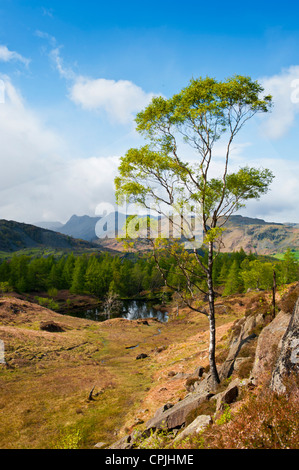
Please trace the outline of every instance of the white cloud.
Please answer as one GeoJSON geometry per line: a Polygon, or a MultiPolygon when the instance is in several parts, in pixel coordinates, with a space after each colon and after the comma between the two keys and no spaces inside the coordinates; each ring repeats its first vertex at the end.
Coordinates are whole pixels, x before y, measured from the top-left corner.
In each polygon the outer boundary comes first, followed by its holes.
{"type": "Polygon", "coordinates": [[[55,47],[56,45],[56,38],[53,36],[52,36],[46,32],[38,30],[35,33],[36,36],[43,39],[46,39],[52,47],[55,47]]]}
{"type": "MultiPolygon", "coordinates": [[[[147,105],[155,95],[152,93],[147,93],[140,87],[128,80],[110,80],[103,78],[90,78],[78,75],[71,68],[66,66],[63,59],[60,54],[61,46],[51,49],[50,57],[61,77],[71,82],[69,89],[69,99],[84,109],[89,111],[104,112],[112,122],[117,122],[123,124],[128,124],[132,122],[135,114],[147,105]]],[[[38,33],[40,37],[51,39],[46,33],[38,33]]]]}
{"type": "Polygon", "coordinates": [[[113,182],[117,169],[118,157],[102,158],[75,158],[70,154],[68,146],[58,133],[48,128],[37,113],[32,111],[24,101],[20,93],[13,85],[8,77],[2,77],[6,91],[6,98],[5,103],[0,104],[0,138],[1,144],[0,163],[1,167],[0,178],[0,218],[33,223],[40,220],[58,220],[65,222],[73,213],[94,215],[96,206],[102,201],[114,203],[114,189],[113,182]]]}
{"type": "Polygon", "coordinates": [[[98,79],[91,79],[84,77],[77,77],[70,91],[70,99],[87,110],[94,111],[104,110],[112,120],[115,120],[123,124],[130,122],[133,118],[135,113],[139,111],[150,102],[154,95],[153,93],[147,93],[141,88],[130,81],[126,80],[113,81],[102,78],[98,79]]]}
{"type": "Polygon", "coordinates": [[[280,73],[271,77],[264,77],[260,79],[260,81],[265,89],[266,93],[270,93],[273,97],[274,106],[272,112],[263,119],[262,130],[265,136],[271,139],[278,139],[282,137],[290,130],[294,123],[296,116],[299,112],[299,66],[291,66],[280,73]]]}
{"type": "Polygon", "coordinates": [[[62,58],[60,54],[60,50],[62,46],[60,46],[51,50],[50,55],[50,57],[59,73],[60,76],[68,80],[74,80],[76,79],[76,75],[71,68],[65,66],[62,58]]]}
{"type": "Polygon", "coordinates": [[[53,9],[51,8],[49,9],[42,7],[42,12],[43,16],[49,16],[47,17],[53,18],[53,9]]]}
{"type": "MultiPolygon", "coordinates": [[[[298,178],[299,172],[299,162],[281,158],[265,158],[261,157],[250,161],[250,166],[258,168],[267,168],[271,170],[275,177],[270,186],[268,193],[264,195],[258,200],[249,200],[246,204],[246,208],[240,210],[240,213],[247,216],[261,218],[269,222],[277,222],[281,223],[288,222],[299,223],[298,209],[299,203],[299,195],[298,188],[299,182],[298,178]]],[[[243,160],[243,166],[249,163],[244,155],[243,160]]]]}
{"type": "Polygon", "coordinates": [[[24,57],[20,54],[14,51],[9,50],[7,47],[8,46],[0,45],[0,61],[7,62],[13,61],[17,61],[21,62],[27,66],[29,65],[30,61],[31,60],[24,57]]]}

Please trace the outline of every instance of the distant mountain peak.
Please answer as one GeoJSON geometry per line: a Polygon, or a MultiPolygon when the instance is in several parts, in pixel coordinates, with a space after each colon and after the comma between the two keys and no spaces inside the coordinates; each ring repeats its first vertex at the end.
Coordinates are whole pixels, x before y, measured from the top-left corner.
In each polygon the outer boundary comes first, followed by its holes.
{"type": "Polygon", "coordinates": [[[95,228],[97,221],[101,219],[100,215],[93,217],[86,215],[79,216],[75,214],[70,217],[70,219],[63,226],[58,229],[60,233],[91,242],[97,238],[95,232],[95,228]]]}

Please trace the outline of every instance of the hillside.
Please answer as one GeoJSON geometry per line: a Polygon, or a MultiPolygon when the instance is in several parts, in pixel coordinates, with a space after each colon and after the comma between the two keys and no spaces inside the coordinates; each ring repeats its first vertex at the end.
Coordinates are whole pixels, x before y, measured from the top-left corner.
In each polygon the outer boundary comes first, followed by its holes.
{"type": "Polygon", "coordinates": [[[50,230],[37,227],[33,225],[16,222],[14,221],[0,220],[0,251],[5,252],[13,252],[29,248],[44,248],[67,249],[82,249],[96,247],[87,241],[75,239],[69,236],[57,233],[50,230]]]}
{"type": "MultiPolygon", "coordinates": [[[[222,237],[223,242],[222,251],[226,252],[239,251],[242,247],[246,253],[252,252],[263,255],[272,255],[285,252],[287,248],[295,250],[299,250],[299,224],[284,224],[267,222],[262,219],[246,217],[239,215],[232,215],[225,225],[225,230],[222,237]]],[[[125,222],[126,218],[125,214],[119,213],[114,214],[112,213],[101,220],[100,234],[97,234],[102,238],[98,238],[95,229],[97,223],[102,217],[79,216],[73,215],[66,224],[58,227],[53,226],[52,230],[56,230],[59,233],[67,235],[100,245],[116,251],[122,251],[123,248],[122,243],[113,237],[115,231],[120,234],[125,222]]],[[[162,230],[165,230],[166,222],[162,220],[162,230]]],[[[141,245],[137,248],[141,250],[146,247],[141,245]]]]}
{"type": "MultiPolygon", "coordinates": [[[[13,252],[30,248],[51,248],[64,250],[97,248],[115,252],[123,250],[122,242],[112,237],[110,230],[114,227],[115,219],[114,213],[101,221],[101,238],[96,238],[95,227],[100,217],[79,216],[73,215],[68,222],[56,231],[14,221],[0,220],[0,252],[13,252]]],[[[246,253],[252,252],[261,255],[273,255],[285,252],[288,247],[295,251],[299,249],[299,224],[288,224],[268,223],[263,220],[239,216],[232,216],[225,225],[225,230],[222,236],[223,245],[221,251],[226,252],[239,251],[242,247],[246,253]]],[[[119,214],[119,225],[123,228],[125,221],[125,214],[119,214]]],[[[146,248],[146,244],[139,244],[138,249],[142,250],[146,248]]]]}
{"type": "Polygon", "coordinates": [[[225,230],[222,237],[223,245],[222,251],[226,252],[239,251],[242,247],[246,253],[251,252],[263,255],[272,255],[285,252],[287,248],[295,250],[299,250],[299,225],[285,224],[269,223],[259,219],[252,219],[239,216],[232,216],[225,226],[225,230]]]}
{"type": "Polygon", "coordinates": [[[278,344],[288,325],[299,290],[296,285],[280,300],[277,318],[271,321],[266,313],[269,307],[270,295],[266,292],[252,292],[220,299],[216,302],[217,350],[217,363],[223,372],[229,371],[234,364],[232,376],[224,381],[218,392],[208,393],[208,399],[195,409],[193,403],[205,381],[208,371],[208,320],[184,307],[176,316],[176,309],[170,307],[170,322],[161,324],[154,319],[140,320],[111,319],[101,323],[60,314],[18,298],[3,296],[0,300],[0,337],[3,342],[5,363],[0,364],[0,448],[121,448],[144,447],[157,449],[165,447],[176,448],[180,442],[173,439],[183,437],[189,423],[205,416],[205,422],[213,423],[207,430],[208,434],[185,441],[183,448],[199,448],[205,442],[211,447],[222,445],[219,436],[232,439],[234,435],[249,442],[249,447],[273,448],[298,445],[293,428],[297,426],[298,406],[295,393],[286,403],[285,398],[269,400],[267,382],[279,351],[278,344]],[[167,434],[154,431],[153,424],[158,429],[161,416],[169,417],[167,434]],[[243,436],[240,428],[250,425],[252,429],[243,436]],[[231,414],[221,406],[222,400],[229,405],[231,414]],[[261,407],[263,389],[268,401],[261,407]],[[139,441],[129,438],[133,432],[139,437],[139,441]],[[256,385],[249,378],[254,370],[256,385]],[[242,407],[243,412],[231,418],[242,407]],[[276,434],[271,433],[275,422],[276,434]],[[187,404],[189,412],[183,407],[187,404]]]}
{"type": "MultiPolygon", "coordinates": [[[[299,224],[286,224],[270,223],[261,219],[245,217],[239,215],[231,216],[224,226],[225,229],[222,235],[222,240],[223,244],[221,248],[221,252],[228,252],[239,251],[242,247],[246,253],[252,252],[261,255],[273,255],[277,253],[284,253],[288,247],[293,250],[299,250],[299,224]]],[[[118,250],[122,250],[122,244],[118,241],[112,238],[108,238],[98,242],[104,246],[118,250]]],[[[142,249],[142,245],[140,245],[139,249],[142,249]]],[[[162,231],[163,229],[163,221],[162,223],[162,231]]]]}
{"type": "Polygon", "coordinates": [[[59,229],[63,227],[63,224],[60,222],[56,221],[52,222],[50,221],[48,222],[35,222],[33,225],[41,228],[50,230],[55,231],[59,231],[59,229]]]}

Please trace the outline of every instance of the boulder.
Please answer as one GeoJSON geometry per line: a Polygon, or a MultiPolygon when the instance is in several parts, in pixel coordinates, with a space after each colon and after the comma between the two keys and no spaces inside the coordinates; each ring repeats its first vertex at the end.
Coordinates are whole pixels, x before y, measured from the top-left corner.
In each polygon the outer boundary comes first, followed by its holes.
{"type": "Polygon", "coordinates": [[[161,407],[156,410],[158,411],[156,411],[153,419],[157,419],[162,416],[163,413],[168,410],[174,406],[174,404],[170,403],[166,403],[161,407]]]}
{"type": "Polygon", "coordinates": [[[202,377],[205,371],[205,368],[202,366],[200,366],[196,368],[193,374],[193,376],[200,377],[202,377]]]}
{"type": "Polygon", "coordinates": [[[210,415],[199,415],[194,421],[185,428],[175,437],[174,442],[185,438],[190,435],[195,434],[197,434],[204,430],[208,425],[212,424],[212,419],[210,415]]]}
{"type": "Polygon", "coordinates": [[[132,449],[133,446],[132,437],[131,435],[127,435],[125,436],[114,443],[110,446],[109,445],[109,449],[132,449]]]}
{"type": "Polygon", "coordinates": [[[230,404],[234,402],[237,398],[239,394],[239,388],[237,385],[231,384],[226,390],[220,393],[215,395],[211,398],[212,400],[216,399],[216,411],[222,410],[223,409],[225,404],[230,404]]]}
{"type": "Polygon", "coordinates": [[[287,329],[290,319],[290,314],[281,311],[261,332],[258,338],[253,367],[251,374],[253,382],[256,385],[260,384],[269,378],[277,355],[277,351],[279,348],[281,340],[287,329]]]}
{"type": "Polygon", "coordinates": [[[282,394],[286,392],[286,388],[284,382],[285,378],[293,374],[298,377],[299,367],[299,297],[294,308],[293,313],[285,333],[281,341],[281,346],[280,353],[274,368],[273,371],[270,384],[270,388],[278,394],[282,394]]]}
{"type": "Polygon", "coordinates": [[[196,390],[196,389],[199,385],[200,380],[199,377],[189,377],[186,381],[185,383],[185,387],[188,392],[192,392],[196,390]]]}
{"type": "Polygon", "coordinates": [[[104,442],[99,442],[95,444],[94,447],[100,449],[101,449],[105,448],[107,444],[104,442]]]}
{"type": "Polygon", "coordinates": [[[147,354],[143,353],[139,354],[136,358],[136,360],[143,359],[149,357],[147,354]]]}
{"type": "Polygon", "coordinates": [[[112,444],[107,448],[110,449],[133,449],[137,447],[138,447],[138,441],[141,440],[148,438],[151,434],[150,430],[146,430],[144,431],[134,431],[130,434],[125,436],[112,444]]]}
{"type": "Polygon", "coordinates": [[[161,407],[158,411],[153,418],[150,419],[146,424],[146,429],[156,429],[165,428],[169,430],[182,427],[185,424],[187,415],[194,409],[198,407],[202,403],[207,400],[211,397],[211,393],[192,393],[177,403],[169,409],[161,412],[161,407]]]}
{"type": "Polygon", "coordinates": [[[175,380],[180,379],[188,378],[191,375],[183,372],[179,372],[177,373],[171,378],[175,380]]]}
{"type": "Polygon", "coordinates": [[[257,337],[255,333],[254,334],[254,329],[258,326],[264,323],[264,319],[262,314],[256,315],[253,314],[249,316],[241,319],[235,325],[236,331],[238,331],[238,334],[234,336],[230,345],[229,353],[226,359],[221,368],[219,373],[221,380],[227,378],[231,376],[234,370],[236,360],[242,348],[250,341],[257,337]]]}

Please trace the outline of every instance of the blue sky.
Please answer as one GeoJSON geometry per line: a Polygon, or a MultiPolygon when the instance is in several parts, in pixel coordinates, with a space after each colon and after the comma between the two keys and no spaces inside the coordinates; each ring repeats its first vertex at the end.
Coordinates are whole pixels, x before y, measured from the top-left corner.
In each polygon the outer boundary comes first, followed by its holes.
{"type": "Polygon", "coordinates": [[[134,115],[156,95],[170,96],[188,84],[189,78],[208,75],[221,79],[237,74],[249,75],[261,81],[274,98],[274,109],[271,116],[254,119],[237,139],[232,160],[232,166],[259,165],[271,168],[276,177],[269,194],[260,200],[252,202],[240,213],[279,222],[299,222],[298,210],[299,198],[298,128],[299,98],[299,6],[293,2],[245,2],[153,1],[104,2],[100,1],[32,1],[0,0],[0,78],[4,89],[0,106],[1,173],[0,178],[0,217],[32,223],[43,220],[59,220],[64,222],[72,215],[95,214],[97,205],[103,201],[114,202],[113,180],[117,170],[118,159],[128,148],[141,145],[143,140],[134,132],[134,115]]]}

